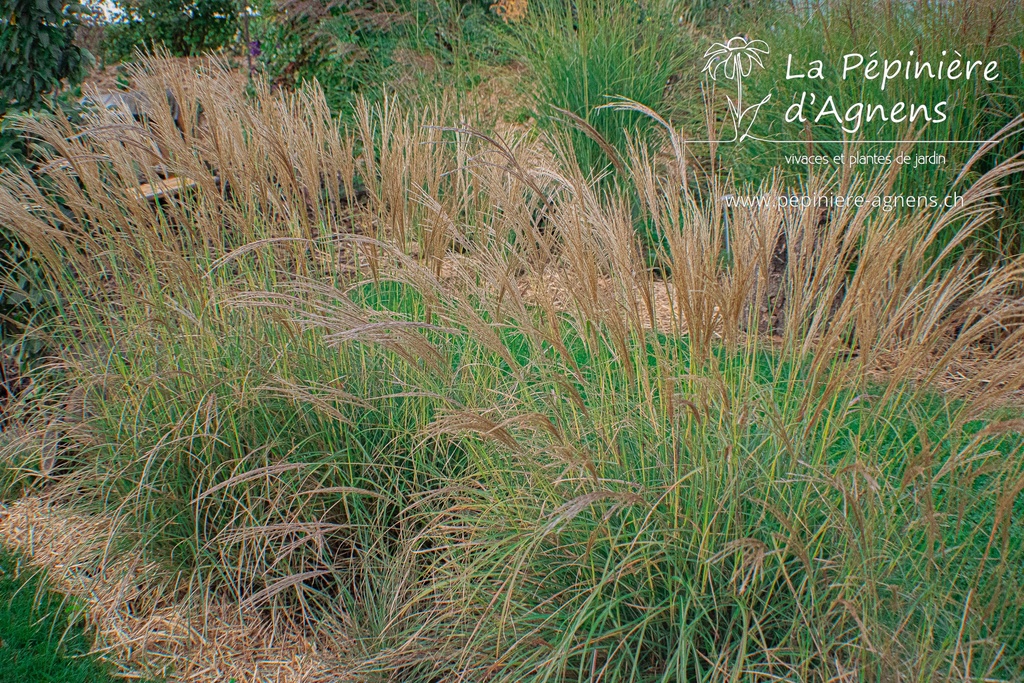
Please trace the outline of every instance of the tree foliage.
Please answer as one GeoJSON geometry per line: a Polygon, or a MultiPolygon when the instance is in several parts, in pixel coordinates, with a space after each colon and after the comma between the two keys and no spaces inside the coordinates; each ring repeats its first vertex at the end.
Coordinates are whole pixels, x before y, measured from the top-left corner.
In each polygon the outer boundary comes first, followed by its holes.
{"type": "Polygon", "coordinates": [[[176,56],[190,56],[221,47],[234,39],[238,26],[239,3],[234,0],[114,0],[113,4],[123,13],[125,21],[108,27],[107,51],[115,58],[129,57],[137,46],[147,50],[161,45],[176,56]]]}
{"type": "Polygon", "coordinates": [[[13,110],[22,111],[39,107],[47,94],[59,89],[62,81],[78,81],[84,74],[88,54],[73,42],[84,6],[64,0],[0,0],[0,114],[13,110]]]}
{"type": "MultiPolygon", "coordinates": [[[[57,95],[65,81],[75,84],[83,78],[91,55],[73,42],[85,8],[82,4],[61,0],[0,0],[0,167],[27,163],[29,144],[7,115],[42,109],[52,104],[47,98],[57,95]]],[[[21,334],[43,302],[44,294],[38,285],[39,271],[23,244],[9,233],[6,226],[0,226],[0,343],[21,334]]],[[[38,351],[39,341],[35,340],[22,345],[22,352],[38,351]]]]}

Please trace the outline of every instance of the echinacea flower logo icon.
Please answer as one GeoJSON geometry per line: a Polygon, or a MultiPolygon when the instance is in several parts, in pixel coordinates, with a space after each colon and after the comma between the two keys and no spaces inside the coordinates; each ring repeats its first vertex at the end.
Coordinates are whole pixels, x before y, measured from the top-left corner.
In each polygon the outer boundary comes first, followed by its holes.
{"type": "Polygon", "coordinates": [[[707,61],[702,71],[708,73],[712,80],[717,80],[720,73],[727,80],[735,80],[737,89],[737,97],[735,101],[727,95],[727,100],[733,120],[736,135],[733,142],[738,142],[746,138],[761,106],[770,99],[771,93],[758,103],[747,108],[743,108],[743,78],[750,75],[755,64],[764,69],[762,58],[770,54],[770,47],[762,40],[749,40],[743,36],[736,36],[723,43],[714,43],[706,52],[704,56],[707,61]],[[741,136],[740,131],[746,118],[747,122],[741,136]]]}
{"type": "Polygon", "coordinates": [[[764,41],[758,40],[749,41],[743,36],[732,37],[727,43],[714,43],[704,55],[708,60],[703,71],[708,71],[713,78],[717,78],[718,71],[722,70],[725,78],[731,80],[740,75],[745,77],[750,75],[752,68],[755,63],[760,67],[764,66],[760,56],[770,54],[770,49],[764,41]]]}

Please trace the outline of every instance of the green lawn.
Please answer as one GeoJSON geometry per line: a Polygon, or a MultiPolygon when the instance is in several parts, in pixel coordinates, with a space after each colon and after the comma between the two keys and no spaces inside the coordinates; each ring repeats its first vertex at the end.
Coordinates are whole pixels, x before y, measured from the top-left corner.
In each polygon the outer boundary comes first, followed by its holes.
{"type": "Polygon", "coordinates": [[[104,664],[89,654],[90,638],[83,630],[80,613],[68,599],[48,589],[38,572],[10,553],[0,550],[0,683],[75,683],[79,682],[98,683],[116,680],[104,664]]]}

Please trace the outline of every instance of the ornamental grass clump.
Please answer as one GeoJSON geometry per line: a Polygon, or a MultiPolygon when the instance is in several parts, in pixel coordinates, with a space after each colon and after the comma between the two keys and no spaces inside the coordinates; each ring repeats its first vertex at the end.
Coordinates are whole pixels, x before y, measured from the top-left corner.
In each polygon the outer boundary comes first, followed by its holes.
{"type": "MultiPolygon", "coordinates": [[[[155,59],[139,71],[151,108],[143,123],[106,111],[80,131],[49,122],[32,125],[55,151],[36,176],[3,175],[0,214],[43,264],[61,309],[49,333],[62,350],[47,380],[68,388],[61,420],[39,418],[38,430],[56,440],[52,467],[27,474],[48,483],[48,495],[112,518],[109,551],[152,558],[202,627],[204,613],[225,601],[250,618],[338,645],[337,675],[379,680],[617,681],[890,678],[1012,679],[1024,664],[1022,423],[1014,406],[1024,382],[1022,262],[982,268],[969,246],[995,213],[1000,179],[1020,169],[1015,159],[982,174],[953,209],[885,213],[864,207],[723,206],[729,183],[699,196],[688,192],[685,141],[666,128],[664,154],[632,142],[623,158],[626,188],[599,184],[577,163],[569,136],[553,135],[554,157],[532,153],[533,134],[507,139],[457,120],[445,103],[413,111],[395,100],[361,108],[353,130],[337,125],[315,86],[290,96],[261,90],[248,99],[216,69],[196,75],[155,59]],[[154,203],[138,195],[135,177],[156,168],[191,183],[154,203]],[[657,272],[650,270],[633,226],[639,214],[663,235],[657,272]],[[940,270],[929,253],[950,225],[958,231],[940,270]],[[178,129],[164,105],[168,87],[184,112],[178,129]]],[[[805,190],[885,194],[896,178],[812,175],[805,190]]]]}
{"type": "MultiPolygon", "coordinates": [[[[513,53],[529,67],[531,88],[538,120],[572,139],[579,166],[596,178],[619,171],[619,155],[625,154],[629,136],[645,136],[653,129],[650,119],[633,111],[601,109],[617,98],[628,98],[660,111],[675,101],[668,96],[671,81],[685,79],[682,68],[695,54],[693,38],[677,23],[671,7],[664,3],[612,2],[605,0],[585,0],[575,3],[558,0],[544,0],[536,4],[510,34],[508,40],[513,53]]],[[[681,97],[685,91],[677,87],[681,97]]]]}

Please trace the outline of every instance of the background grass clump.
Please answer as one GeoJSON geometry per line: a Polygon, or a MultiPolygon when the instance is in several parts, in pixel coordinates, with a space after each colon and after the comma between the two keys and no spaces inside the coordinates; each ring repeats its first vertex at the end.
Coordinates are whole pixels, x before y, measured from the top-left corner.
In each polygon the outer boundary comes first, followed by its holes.
{"type": "MultiPolygon", "coordinates": [[[[670,96],[670,79],[679,77],[681,68],[695,53],[693,36],[677,22],[671,3],[610,2],[606,0],[587,0],[577,3],[548,0],[531,4],[528,16],[511,32],[508,42],[516,56],[529,66],[533,80],[537,120],[555,125],[566,118],[558,109],[568,111],[571,116],[584,122],[570,135],[579,165],[587,172],[596,176],[621,164],[599,143],[598,138],[611,146],[613,155],[625,155],[628,137],[648,134],[654,124],[650,119],[634,111],[600,110],[604,106],[624,97],[663,113],[675,103],[670,96]]],[[[681,85],[673,93],[683,93],[681,85]]]]}

